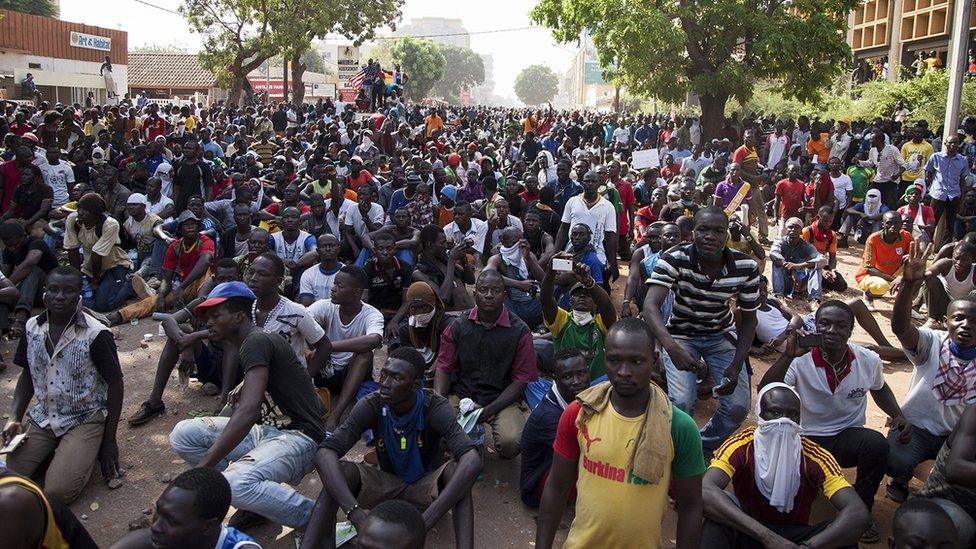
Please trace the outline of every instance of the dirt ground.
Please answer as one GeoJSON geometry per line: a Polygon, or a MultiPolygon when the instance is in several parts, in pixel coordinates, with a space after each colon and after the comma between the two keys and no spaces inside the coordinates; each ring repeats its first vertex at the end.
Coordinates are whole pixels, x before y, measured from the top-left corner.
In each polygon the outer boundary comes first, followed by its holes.
{"type": "MultiPolygon", "coordinates": [[[[186,468],[186,464],[169,448],[168,435],[175,424],[182,419],[209,413],[215,405],[215,397],[204,397],[198,384],[192,383],[185,393],[180,392],[174,376],[164,395],[168,413],[140,428],[130,428],[124,420],[148,395],[162,343],[157,333],[158,323],[147,318],[134,325],[126,324],[115,329],[125,383],[123,417],[118,434],[121,461],[126,473],[123,486],[110,491],[97,471],[81,498],[71,506],[99,544],[106,547],[127,533],[130,523],[148,518],[154,503],[168,481],[186,468]],[[140,341],[146,333],[154,335],[147,349],[140,348],[140,341]]],[[[476,547],[528,547],[534,545],[535,513],[523,506],[518,494],[518,461],[503,461],[489,454],[482,479],[475,484],[476,547]]],[[[267,526],[252,532],[264,547],[291,548],[295,545],[289,528],[267,526]]],[[[886,544],[895,504],[885,498],[883,482],[872,514],[882,534],[881,542],[886,544]]],[[[905,394],[911,370],[907,361],[886,364],[885,372],[889,384],[899,399],[905,394]]],[[[444,548],[454,546],[450,517],[446,517],[431,531],[427,547],[444,548]]],[[[851,285],[860,260],[860,247],[840,252],[837,267],[851,285]]],[[[19,368],[11,367],[0,375],[0,390],[9,404],[2,405],[4,421],[8,417],[19,368]]],[[[891,299],[877,300],[879,322],[892,343],[898,344],[890,332],[891,299]]],[[[297,489],[304,494],[315,499],[322,488],[318,476],[313,471],[297,489]]],[[[868,426],[884,432],[885,415],[868,398],[868,426]]],[[[665,546],[674,546],[675,514],[672,509],[665,520],[663,539],[665,546]]],[[[703,425],[714,406],[713,402],[701,402],[694,417],[703,425]]],[[[751,359],[758,380],[771,363],[769,358],[751,359]]],[[[873,343],[862,329],[856,328],[853,342],[873,343]]],[[[346,459],[360,460],[366,448],[361,442],[346,459]]],[[[8,362],[15,348],[9,341],[0,348],[8,362]]],[[[620,304],[623,284],[621,279],[612,299],[615,304],[620,304]]],[[[802,314],[810,311],[804,304],[791,303],[802,314]]],[[[822,502],[817,511],[829,514],[829,504],[822,502]]],[[[565,523],[556,540],[563,540],[566,531],[565,523]]],[[[853,470],[844,470],[848,480],[853,481],[853,470]]],[[[852,289],[845,297],[857,296],[852,289]]],[[[751,413],[747,423],[755,422],[751,413]]]]}

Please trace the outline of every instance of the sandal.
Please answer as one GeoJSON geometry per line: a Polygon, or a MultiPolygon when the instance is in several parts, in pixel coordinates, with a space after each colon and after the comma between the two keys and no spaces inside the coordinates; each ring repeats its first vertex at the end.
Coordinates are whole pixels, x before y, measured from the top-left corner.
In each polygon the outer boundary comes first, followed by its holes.
{"type": "Polygon", "coordinates": [[[141,425],[164,413],[166,409],[164,404],[162,404],[158,407],[154,407],[147,401],[141,404],[138,411],[128,418],[128,422],[130,426],[136,426],[141,425]]]}

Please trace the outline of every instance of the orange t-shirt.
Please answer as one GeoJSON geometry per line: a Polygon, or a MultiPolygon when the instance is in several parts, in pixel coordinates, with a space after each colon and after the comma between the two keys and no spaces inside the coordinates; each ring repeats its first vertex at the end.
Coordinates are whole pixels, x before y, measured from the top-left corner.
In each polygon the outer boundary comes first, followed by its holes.
{"type": "Polygon", "coordinates": [[[838,249],[837,238],[836,232],[832,231],[826,241],[819,240],[815,238],[812,226],[808,226],[802,229],[802,239],[812,244],[821,254],[836,253],[838,249]]]}
{"type": "Polygon", "coordinates": [[[903,259],[908,252],[909,246],[913,240],[909,232],[902,230],[898,239],[893,243],[887,243],[882,239],[880,231],[869,236],[865,245],[860,269],[854,278],[859,282],[868,274],[867,270],[868,266],[893,277],[902,267],[903,259]]]}
{"type": "Polygon", "coordinates": [[[818,163],[825,164],[830,152],[830,148],[827,146],[826,139],[823,138],[824,134],[820,134],[818,140],[814,140],[812,135],[807,142],[807,151],[811,156],[816,155],[818,163]]]}

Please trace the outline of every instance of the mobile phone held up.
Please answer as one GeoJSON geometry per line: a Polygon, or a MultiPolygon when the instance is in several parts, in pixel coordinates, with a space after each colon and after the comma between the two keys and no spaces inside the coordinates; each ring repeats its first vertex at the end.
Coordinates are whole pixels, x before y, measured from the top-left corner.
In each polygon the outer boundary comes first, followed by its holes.
{"type": "Polygon", "coordinates": [[[801,335],[797,337],[797,345],[802,348],[822,347],[824,341],[823,334],[817,333],[812,333],[805,335],[801,335]]]}
{"type": "Polygon", "coordinates": [[[572,271],[573,267],[573,261],[570,259],[553,258],[552,263],[552,267],[554,271],[561,272],[568,272],[572,271]]]}

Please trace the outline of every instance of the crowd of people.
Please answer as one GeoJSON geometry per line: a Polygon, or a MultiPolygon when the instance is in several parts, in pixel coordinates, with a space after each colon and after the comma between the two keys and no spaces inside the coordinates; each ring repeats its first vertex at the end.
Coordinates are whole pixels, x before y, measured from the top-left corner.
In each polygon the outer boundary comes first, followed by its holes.
{"type": "Polygon", "coordinates": [[[426,108],[405,102],[395,87],[359,106],[328,100],[306,105],[159,105],[141,102],[107,106],[5,104],[0,172],[0,327],[17,345],[9,364],[20,369],[3,440],[9,445],[0,474],[0,516],[19,516],[20,531],[2,521],[0,539],[25,541],[16,547],[95,545],[67,508],[97,476],[112,486],[120,483],[120,456],[131,450],[117,435],[123,420],[137,433],[167,411],[164,394],[175,370],[181,385],[217,398],[211,415],[181,420],[168,434],[171,451],[190,466],[158,496],[151,528],[130,532],[113,547],[258,547],[246,533],[266,521],[294,528],[301,547],[335,547],[339,519],[352,523],[361,547],[422,547],[428,531],[450,511],[456,546],[473,547],[476,522],[486,520],[471,492],[487,460],[519,460],[521,502],[539,511],[535,547],[551,548],[568,505],[575,508],[564,547],[660,547],[668,506],[678,511],[674,544],[689,547],[849,547],[881,538],[871,511],[879,490],[900,506],[894,518],[892,546],[969,547],[976,527],[976,278],[976,118],[966,116],[959,129],[930,128],[924,120],[816,120],[732,116],[711,140],[695,117],[476,107],[426,108]],[[151,387],[125,382],[111,327],[152,316],[166,335],[151,387]],[[910,361],[913,371],[907,394],[898,394],[887,383],[883,360],[910,361]],[[867,394],[890,420],[886,435],[866,425],[867,394]],[[836,510],[834,518],[814,523],[811,509],[822,494],[836,510]],[[838,253],[862,256],[851,281],[838,269],[838,253]],[[315,470],[323,489],[311,497],[293,488],[315,470]],[[936,461],[920,490],[910,488],[920,463],[936,461]],[[694,419],[697,403],[716,400],[702,427],[694,419]],[[890,322],[875,311],[879,301],[893,298],[890,322]],[[123,392],[139,395],[140,405],[123,411],[123,392]],[[851,341],[856,325],[871,335],[871,344],[851,341]],[[363,461],[349,458],[362,440],[368,449],[363,461]],[[773,363],[761,376],[750,356],[773,363]],[[851,485],[840,468],[857,469],[851,485]]]}

